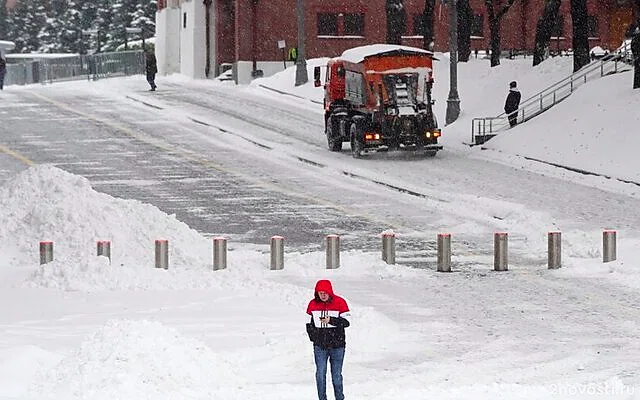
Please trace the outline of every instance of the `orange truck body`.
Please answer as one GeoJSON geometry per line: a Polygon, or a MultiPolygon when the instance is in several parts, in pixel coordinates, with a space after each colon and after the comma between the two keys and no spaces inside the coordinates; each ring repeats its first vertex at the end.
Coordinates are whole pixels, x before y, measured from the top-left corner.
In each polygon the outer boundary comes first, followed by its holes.
{"type": "MultiPolygon", "coordinates": [[[[437,143],[441,133],[433,113],[431,93],[433,82],[433,54],[424,50],[402,46],[378,45],[349,50],[340,57],[329,60],[326,66],[324,90],[325,128],[329,149],[333,151],[341,150],[343,142],[350,142],[353,157],[360,157],[366,152],[396,150],[422,150],[432,156],[443,147],[437,143]]],[[[315,86],[321,86],[319,66],[315,68],[315,86]]]]}

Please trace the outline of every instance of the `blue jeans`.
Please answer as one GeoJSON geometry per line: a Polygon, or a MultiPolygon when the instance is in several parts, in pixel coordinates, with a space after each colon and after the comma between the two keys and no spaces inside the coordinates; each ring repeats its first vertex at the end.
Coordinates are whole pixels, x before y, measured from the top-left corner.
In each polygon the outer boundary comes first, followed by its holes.
{"type": "Polygon", "coordinates": [[[327,400],[326,387],[327,361],[330,361],[332,383],[334,390],[335,400],[344,400],[343,387],[342,369],[345,352],[345,347],[339,348],[324,349],[314,345],[314,354],[316,369],[316,379],[318,398],[320,400],[327,400]]]}

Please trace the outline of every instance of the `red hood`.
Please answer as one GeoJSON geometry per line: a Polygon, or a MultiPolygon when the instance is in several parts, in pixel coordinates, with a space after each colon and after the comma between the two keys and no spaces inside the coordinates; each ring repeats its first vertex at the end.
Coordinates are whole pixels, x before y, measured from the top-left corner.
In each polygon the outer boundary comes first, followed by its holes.
{"type": "Polygon", "coordinates": [[[316,295],[319,291],[323,291],[327,293],[331,296],[335,295],[334,294],[331,282],[328,280],[319,280],[316,284],[315,289],[315,293],[316,295]]]}

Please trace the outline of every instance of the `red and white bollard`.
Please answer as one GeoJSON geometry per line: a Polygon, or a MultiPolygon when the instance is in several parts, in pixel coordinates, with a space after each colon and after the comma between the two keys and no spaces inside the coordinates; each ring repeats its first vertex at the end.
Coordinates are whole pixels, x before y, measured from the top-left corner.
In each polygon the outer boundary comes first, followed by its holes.
{"type": "Polygon", "coordinates": [[[222,237],[215,237],[213,240],[213,270],[217,270],[226,269],[227,265],[227,242],[226,238],[222,237]]]}
{"type": "Polygon", "coordinates": [[[51,241],[43,241],[39,243],[40,260],[40,264],[42,265],[50,262],[53,261],[53,242],[51,241]]]}
{"type": "Polygon", "coordinates": [[[169,261],[168,248],[169,244],[167,239],[160,239],[155,241],[155,264],[156,268],[168,269],[169,265],[169,261]]]}
{"type": "Polygon", "coordinates": [[[271,237],[271,244],[270,251],[271,249],[270,258],[270,270],[282,270],[284,267],[284,237],[276,235],[271,237]]]}
{"type": "Polygon", "coordinates": [[[508,271],[508,234],[504,232],[499,232],[494,234],[494,271],[508,271]]]}
{"type": "Polygon", "coordinates": [[[617,252],[616,239],[617,234],[615,230],[605,230],[603,233],[603,263],[611,262],[616,260],[617,256],[617,252]]]}
{"type": "Polygon", "coordinates": [[[392,232],[382,232],[382,260],[388,264],[395,265],[395,234],[392,232]]]}
{"type": "Polygon", "coordinates": [[[331,234],[326,236],[326,269],[336,269],[340,267],[340,237],[335,234],[331,234]]]}
{"type": "Polygon", "coordinates": [[[97,256],[104,256],[108,258],[110,263],[111,261],[111,242],[107,240],[98,240],[97,243],[97,256]]]}
{"type": "Polygon", "coordinates": [[[437,272],[451,272],[451,234],[446,233],[444,234],[438,234],[437,239],[437,272]]]}
{"type": "Polygon", "coordinates": [[[561,232],[548,232],[548,269],[557,269],[561,267],[561,232]]]}

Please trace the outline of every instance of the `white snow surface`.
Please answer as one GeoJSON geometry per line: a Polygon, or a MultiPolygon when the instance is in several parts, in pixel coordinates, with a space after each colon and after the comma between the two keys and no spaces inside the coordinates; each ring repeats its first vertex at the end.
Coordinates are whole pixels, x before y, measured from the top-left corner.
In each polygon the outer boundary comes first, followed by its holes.
{"type": "MultiPolygon", "coordinates": [[[[7,180],[0,190],[0,399],[13,399],[188,399],[261,400],[316,399],[312,349],[304,331],[305,310],[317,279],[332,279],[335,291],[348,300],[353,316],[348,332],[344,374],[346,399],[640,399],[640,350],[639,344],[640,236],[637,231],[619,232],[617,261],[602,264],[601,230],[615,225],[571,232],[571,245],[564,249],[563,268],[553,271],[541,265],[520,265],[505,274],[491,272],[492,266],[478,262],[470,272],[449,274],[382,263],[379,253],[345,252],[339,270],[325,270],[324,252],[287,253],[284,271],[269,271],[267,249],[231,242],[228,269],[214,272],[211,267],[211,241],[172,216],[139,201],[114,198],[95,191],[87,180],[48,165],[30,167],[7,180]],[[169,239],[171,267],[167,270],[154,269],[153,241],[169,239]],[[54,262],[39,266],[38,241],[55,241],[54,262]],[[112,240],[113,259],[95,256],[95,240],[112,240]]],[[[530,59],[503,60],[500,67],[490,68],[488,60],[474,59],[458,66],[462,114],[457,122],[443,128],[445,149],[620,194],[637,199],[639,185],[622,181],[640,182],[639,90],[632,90],[632,74],[622,73],[589,83],[558,106],[486,143],[487,150],[465,148],[472,117],[500,114],[510,81],[517,80],[523,99],[571,73],[571,58],[554,58],[533,69],[530,59]],[[602,174],[588,177],[528,161],[524,156],[602,174]]],[[[250,90],[278,101],[288,97],[262,89],[260,84],[300,97],[295,101],[322,100],[322,91],[310,84],[295,88],[295,67],[237,90],[250,90]]],[[[515,214],[524,236],[540,236],[540,211],[497,201],[491,205],[498,214],[515,214]]],[[[128,78],[52,85],[47,90],[113,91],[114,98],[137,81],[128,78]]],[[[437,112],[443,122],[448,84],[448,57],[444,53],[435,67],[437,112]]],[[[218,83],[171,76],[157,79],[204,87],[218,83]]],[[[310,77],[314,66],[324,64],[327,59],[309,60],[310,77]]],[[[628,208],[626,218],[639,212],[628,208]]]]}
{"type": "Polygon", "coordinates": [[[375,44],[371,45],[366,45],[345,50],[341,55],[340,58],[346,61],[357,63],[363,61],[366,57],[382,53],[384,53],[396,50],[405,50],[419,53],[434,54],[430,51],[409,46],[385,44],[375,44]]]}

